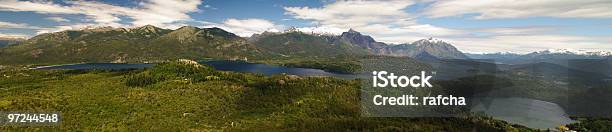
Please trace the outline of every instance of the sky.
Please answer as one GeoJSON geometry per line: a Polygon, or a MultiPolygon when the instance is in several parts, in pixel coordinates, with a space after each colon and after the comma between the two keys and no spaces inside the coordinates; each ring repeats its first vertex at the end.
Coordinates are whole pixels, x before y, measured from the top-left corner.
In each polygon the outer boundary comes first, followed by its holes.
{"type": "Polygon", "coordinates": [[[150,24],[156,26],[169,29],[174,29],[187,25],[205,28],[210,27],[218,27],[244,37],[265,31],[278,32],[294,27],[303,32],[325,34],[339,34],[352,29],[371,36],[378,41],[395,44],[407,43],[431,37],[441,39],[452,44],[462,51],[472,53],[484,53],[503,52],[526,53],[549,49],[569,49],[593,51],[612,51],[612,0],[458,0],[387,0],[383,1],[297,0],[136,0],[78,1],[32,1],[0,0],[0,38],[28,38],[44,33],[104,26],[131,28],[150,24]]]}

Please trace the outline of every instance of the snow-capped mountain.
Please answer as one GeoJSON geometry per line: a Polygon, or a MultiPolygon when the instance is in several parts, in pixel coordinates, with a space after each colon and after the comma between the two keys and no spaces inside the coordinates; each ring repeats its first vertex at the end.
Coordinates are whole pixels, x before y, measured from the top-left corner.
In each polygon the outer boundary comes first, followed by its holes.
{"type": "Polygon", "coordinates": [[[450,43],[439,39],[431,38],[427,39],[422,39],[409,44],[408,43],[404,44],[393,45],[389,45],[383,48],[381,48],[375,52],[381,55],[400,56],[408,56],[413,57],[418,59],[421,57],[430,61],[432,56],[439,59],[470,59],[450,43]]]}
{"type": "Polygon", "coordinates": [[[550,50],[537,51],[529,54],[563,54],[574,55],[593,56],[603,56],[601,57],[608,56],[612,56],[612,52],[608,51],[593,51],[583,50],[565,49],[548,49],[550,50]]]}
{"type": "Polygon", "coordinates": [[[506,51],[506,52],[485,53],[469,53],[472,55],[486,56],[489,55],[502,55],[523,56],[529,56],[548,55],[566,55],[587,56],[594,56],[605,57],[612,56],[612,52],[610,51],[601,51],[587,50],[581,49],[577,50],[573,49],[569,49],[565,48],[567,49],[552,49],[537,51],[529,53],[524,54],[506,51]]]}
{"type": "Polygon", "coordinates": [[[525,54],[521,54],[509,52],[488,53],[480,54],[467,54],[470,58],[477,59],[490,59],[509,62],[529,60],[556,60],[579,59],[601,59],[612,58],[612,52],[608,51],[599,51],[587,50],[579,49],[581,50],[569,49],[550,49],[546,50],[538,51],[525,54]]]}
{"type": "Polygon", "coordinates": [[[443,40],[431,37],[427,39],[423,39],[423,41],[426,41],[430,43],[448,43],[444,41],[443,40]]]}

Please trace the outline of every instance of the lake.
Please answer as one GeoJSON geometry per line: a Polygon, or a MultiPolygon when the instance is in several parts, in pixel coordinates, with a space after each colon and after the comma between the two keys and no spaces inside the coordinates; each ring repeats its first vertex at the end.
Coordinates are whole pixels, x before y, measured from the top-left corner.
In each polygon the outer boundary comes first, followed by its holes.
{"type": "MultiPolygon", "coordinates": [[[[342,78],[347,79],[352,79],[357,77],[353,74],[348,74],[329,72],[323,70],[310,68],[299,68],[280,66],[268,65],[264,64],[252,63],[240,61],[233,61],[221,60],[219,61],[203,61],[199,63],[204,64],[214,67],[216,70],[227,71],[241,72],[248,73],[256,73],[263,74],[268,76],[282,73],[301,76],[326,76],[342,78]]],[[[43,70],[58,69],[80,70],[97,69],[111,70],[130,69],[141,69],[151,67],[156,64],[135,64],[113,63],[83,63],[81,64],[72,64],[49,66],[43,66],[32,69],[39,69],[43,70]]]]}
{"type": "Polygon", "coordinates": [[[511,97],[513,98],[492,98],[477,98],[473,99],[474,104],[471,110],[473,112],[485,113],[488,116],[492,116],[493,118],[503,120],[512,123],[523,125],[532,128],[537,128],[542,129],[553,128],[557,127],[561,125],[569,124],[573,122],[566,113],[563,108],[558,105],[554,103],[543,101],[525,98],[511,97]]]}

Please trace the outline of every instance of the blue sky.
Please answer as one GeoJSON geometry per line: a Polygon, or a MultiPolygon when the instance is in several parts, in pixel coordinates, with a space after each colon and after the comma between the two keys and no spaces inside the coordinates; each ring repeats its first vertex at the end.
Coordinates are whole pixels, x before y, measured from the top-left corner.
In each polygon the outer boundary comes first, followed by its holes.
{"type": "Polygon", "coordinates": [[[597,50],[612,51],[612,7],[612,0],[566,0],[562,1],[552,0],[526,1],[502,0],[446,0],[442,1],[428,0],[347,1],[321,0],[164,0],[140,0],[128,1],[124,0],[94,1],[30,1],[0,0],[0,37],[31,37],[37,34],[102,26],[108,26],[128,28],[149,24],[165,28],[174,29],[186,25],[201,27],[219,27],[245,37],[265,31],[279,32],[291,27],[295,27],[304,32],[326,34],[338,34],[351,28],[373,37],[377,40],[390,43],[407,43],[421,39],[435,37],[451,43],[464,52],[510,52],[525,53],[539,50],[564,48],[593,51],[597,50]]]}

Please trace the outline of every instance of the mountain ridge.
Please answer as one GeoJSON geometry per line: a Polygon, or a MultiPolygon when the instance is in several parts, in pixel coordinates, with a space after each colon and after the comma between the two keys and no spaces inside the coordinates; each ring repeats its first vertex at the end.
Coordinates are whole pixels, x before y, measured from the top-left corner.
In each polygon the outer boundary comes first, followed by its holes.
{"type": "Polygon", "coordinates": [[[7,47],[0,49],[0,62],[10,64],[30,64],[34,63],[41,64],[73,63],[90,62],[113,62],[122,63],[131,62],[135,63],[146,62],[154,62],[178,58],[201,59],[206,58],[229,59],[256,58],[255,54],[267,55],[254,47],[246,44],[246,40],[235,35],[218,28],[199,28],[187,26],[176,30],[163,29],[148,25],[141,27],[127,29],[123,28],[102,27],[98,28],[91,28],[80,30],[69,30],[51,33],[42,34],[31,38],[20,44],[7,47]]]}
{"type": "Polygon", "coordinates": [[[450,43],[437,39],[431,37],[427,39],[422,39],[411,43],[397,44],[389,44],[381,42],[376,41],[370,36],[362,34],[350,28],[349,31],[343,33],[338,37],[340,41],[351,43],[368,50],[372,53],[377,55],[400,56],[406,56],[415,58],[424,52],[427,52],[427,56],[434,57],[438,59],[470,59],[450,43]]]}
{"type": "Polygon", "coordinates": [[[472,58],[479,59],[483,59],[506,60],[512,60],[516,59],[525,60],[534,60],[557,59],[604,59],[612,57],[612,52],[608,51],[596,51],[578,50],[570,49],[564,48],[566,49],[550,49],[538,51],[531,52],[522,54],[520,53],[505,52],[489,53],[481,53],[479,54],[465,53],[472,58]]]}
{"type": "Polygon", "coordinates": [[[18,44],[19,44],[25,41],[27,39],[21,38],[5,37],[0,37],[0,48],[7,46],[18,44]]]}
{"type": "Polygon", "coordinates": [[[429,58],[444,59],[466,59],[468,58],[450,44],[442,41],[424,41],[416,41],[411,44],[392,45],[377,41],[370,36],[362,34],[352,29],[340,35],[325,35],[309,34],[298,31],[292,31],[276,33],[272,32],[266,32],[246,38],[240,37],[235,34],[216,27],[210,28],[200,28],[192,26],[184,26],[174,30],[161,28],[150,25],[146,25],[141,27],[127,28],[99,27],[91,27],[79,30],[68,30],[50,33],[46,33],[35,36],[18,45],[11,46],[0,49],[0,62],[12,64],[47,63],[111,62],[123,63],[130,62],[153,62],[179,58],[200,59],[205,58],[228,59],[271,59],[316,57],[317,58],[330,58],[369,55],[379,55],[416,57],[420,54],[425,55],[429,58]]]}

